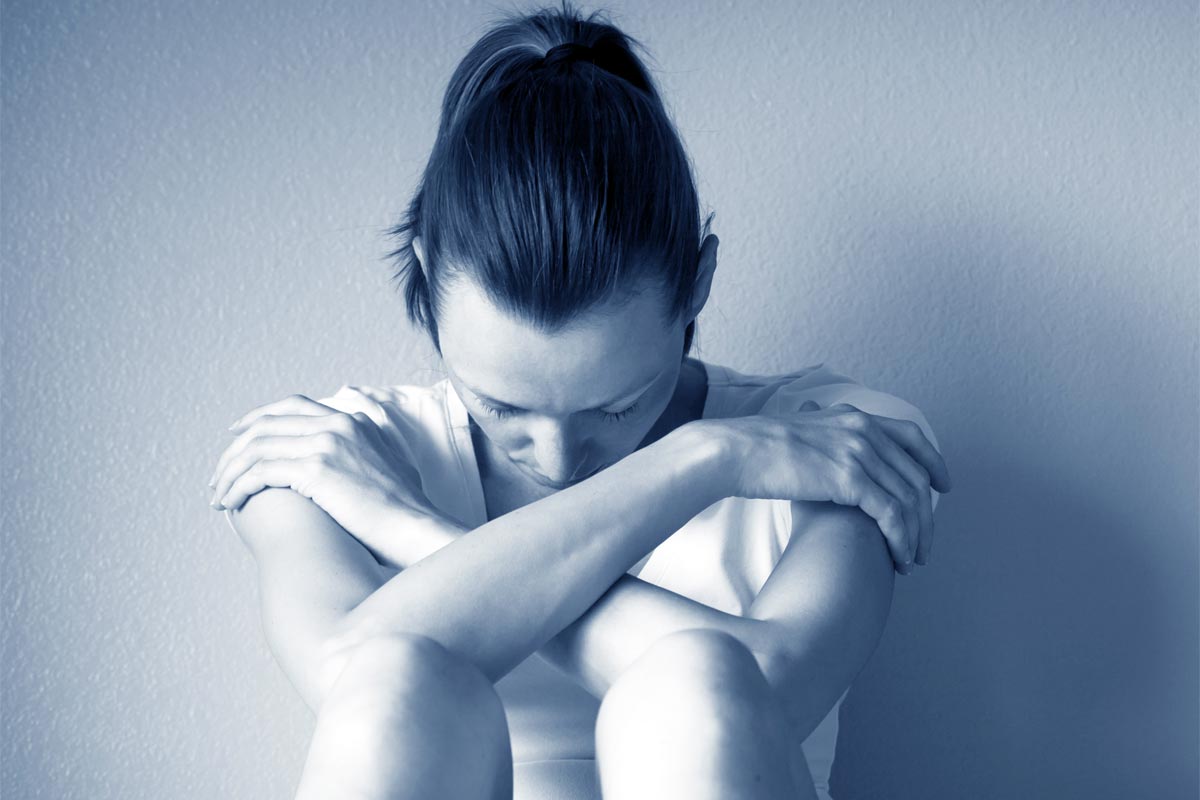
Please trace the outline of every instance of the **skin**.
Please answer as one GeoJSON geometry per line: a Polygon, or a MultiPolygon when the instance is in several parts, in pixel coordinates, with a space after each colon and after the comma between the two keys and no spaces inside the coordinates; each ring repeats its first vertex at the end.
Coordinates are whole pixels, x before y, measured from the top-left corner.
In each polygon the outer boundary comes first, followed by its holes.
{"type": "Polygon", "coordinates": [[[497,501],[506,493],[535,499],[574,484],[701,415],[706,388],[702,366],[681,356],[686,325],[697,316],[707,301],[715,267],[718,240],[710,234],[700,250],[697,287],[687,313],[676,320],[664,320],[664,300],[652,287],[644,287],[625,303],[576,318],[567,328],[549,334],[497,308],[471,279],[455,279],[445,296],[439,316],[439,338],[446,375],[472,415],[483,480],[493,482],[497,501]]]}
{"type": "MultiPolygon", "coordinates": [[[[471,281],[457,281],[447,294],[439,318],[439,337],[446,374],[471,414],[490,519],[578,482],[702,414],[706,388],[703,366],[681,358],[685,327],[706,302],[716,260],[716,237],[709,236],[700,252],[700,276],[694,301],[684,318],[664,322],[659,295],[643,290],[623,305],[579,318],[568,328],[549,335],[502,311],[471,281]]],[[[606,693],[596,730],[598,772],[605,797],[725,797],[753,785],[759,798],[815,798],[811,778],[800,750],[786,747],[787,727],[756,661],[740,641],[719,631],[692,629],[666,636],[642,655],[606,693]]],[[[298,798],[316,797],[346,786],[347,776],[372,776],[370,785],[356,787],[364,797],[410,796],[416,783],[443,796],[507,798],[514,780],[507,730],[498,699],[482,674],[428,640],[414,637],[378,637],[357,651],[322,709],[298,798]],[[347,740],[388,742],[390,769],[351,758],[338,744],[347,740]],[[403,723],[373,718],[363,708],[404,708],[403,723]],[[484,760],[491,767],[474,772],[448,768],[466,757],[468,741],[471,761],[484,760]],[[446,719],[462,720],[431,748],[430,731],[444,729],[446,719]],[[409,764],[393,756],[416,749],[425,755],[409,764]],[[417,702],[415,696],[437,695],[441,703],[417,702]],[[445,785],[466,775],[470,785],[445,785]],[[397,674],[412,674],[413,681],[393,680],[397,674]],[[422,692],[410,688],[420,678],[422,692]]],[[[523,765],[515,777],[519,797],[522,781],[540,783],[560,777],[535,773],[538,765],[523,765]]]]}
{"type": "MultiPolygon", "coordinates": [[[[686,315],[667,321],[652,290],[577,318],[565,329],[548,334],[503,313],[467,280],[450,286],[439,313],[443,357],[448,375],[474,419],[490,520],[459,542],[460,530],[417,527],[403,510],[382,528],[438,538],[421,562],[400,560],[392,577],[322,511],[294,492],[255,494],[263,486],[308,486],[317,497],[358,508],[358,491],[378,478],[366,463],[329,454],[362,447],[346,416],[298,395],[255,410],[214,476],[218,494],[257,498],[230,518],[262,567],[264,606],[278,655],[320,716],[299,797],[324,797],[355,787],[355,797],[506,797],[513,780],[507,730],[492,684],[552,630],[562,631],[547,647],[602,700],[596,732],[597,765],[605,797],[690,797],[741,797],[754,784],[754,798],[811,796],[811,782],[798,746],[789,752],[780,742],[798,742],[816,725],[873,649],[890,603],[891,570],[877,526],[856,509],[827,503],[836,490],[854,503],[871,484],[867,472],[846,470],[876,453],[865,444],[867,414],[834,408],[809,416],[749,417],[691,426],[703,407],[705,386],[698,362],[681,360],[685,326],[706,302],[715,264],[715,236],[700,249],[700,280],[686,315]],[[746,617],[725,614],[622,574],[622,568],[719,496],[792,498],[797,531],[746,617]],[[473,597],[489,598],[497,613],[479,620],[473,597]],[[481,394],[499,399],[510,413],[497,417],[481,394]],[[575,482],[615,462],[613,470],[575,488],[575,482]],[[570,558],[553,553],[557,541],[570,558]]],[[[898,440],[920,436],[914,423],[880,420],[898,440]]],[[[944,466],[934,452],[922,459],[945,485],[944,466]]],[[[924,474],[913,473],[913,487],[924,492],[924,474]]],[[[897,447],[872,427],[875,442],[897,447]]]]}
{"type": "MultiPolygon", "coordinates": [[[[446,296],[437,324],[445,371],[470,413],[490,519],[569,487],[701,415],[707,387],[701,365],[681,358],[685,324],[704,308],[716,263],[716,236],[708,236],[700,251],[700,280],[688,314],[664,324],[660,296],[650,289],[634,295],[627,303],[579,318],[567,329],[547,334],[503,312],[471,281],[456,281],[446,296]]],[[[736,639],[716,631],[691,630],[664,637],[629,668],[606,695],[595,736],[606,799],[633,796],[721,796],[755,785],[761,798],[815,798],[804,756],[783,746],[787,729],[753,656],[736,639]],[[703,728],[710,736],[687,735],[703,728]]],[[[317,796],[346,785],[347,776],[373,776],[363,796],[388,796],[404,783],[411,793],[417,765],[391,763],[390,771],[361,761],[347,771],[348,755],[336,744],[357,732],[360,740],[389,742],[388,752],[409,752],[422,741],[426,755],[434,718],[460,717],[467,725],[451,729],[439,751],[449,763],[464,751],[463,741],[492,768],[477,772],[429,769],[420,770],[423,790],[448,797],[444,782],[467,774],[475,782],[453,788],[460,796],[505,796],[512,781],[508,734],[496,698],[478,672],[427,639],[377,637],[357,651],[322,711],[298,797],[317,796]],[[381,723],[361,710],[378,707],[379,696],[389,697],[388,706],[406,709],[403,725],[381,723]],[[413,681],[393,681],[376,675],[396,675],[398,666],[428,682],[421,692],[409,691],[413,681]],[[409,698],[434,693],[443,702],[421,704],[409,698]],[[379,691],[354,698],[374,681],[379,691]]],[[[516,771],[518,780],[540,782],[560,777],[529,773],[541,769],[532,764],[516,771]]]]}

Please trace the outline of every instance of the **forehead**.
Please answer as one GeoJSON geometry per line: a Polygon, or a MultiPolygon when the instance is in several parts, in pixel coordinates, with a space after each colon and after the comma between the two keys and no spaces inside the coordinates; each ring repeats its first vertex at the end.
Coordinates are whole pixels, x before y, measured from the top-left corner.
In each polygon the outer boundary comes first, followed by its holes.
{"type": "Polygon", "coordinates": [[[653,287],[636,293],[623,303],[606,305],[575,318],[569,325],[553,332],[540,331],[526,319],[516,317],[494,304],[474,281],[462,277],[446,287],[439,309],[438,332],[443,359],[449,372],[465,385],[508,404],[530,409],[554,409],[567,412],[599,407],[646,383],[671,362],[681,358],[679,337],[665,318],[665,300],[653,287]]]}

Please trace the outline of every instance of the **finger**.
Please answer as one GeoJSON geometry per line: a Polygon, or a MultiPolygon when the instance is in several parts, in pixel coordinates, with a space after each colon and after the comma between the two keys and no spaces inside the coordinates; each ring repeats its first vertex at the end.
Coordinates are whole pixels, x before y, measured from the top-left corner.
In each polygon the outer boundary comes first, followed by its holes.
{"type": "Polygon", "coordinates": [[[911,567],[903,566],[907,556],[907,535],[900,505],[893,496],[867,475],[856,460],[854,467],[848,467],[849,473],[844,477],[851,489],[847,498],[850,502],[841,504],[848,505],[856,505],[876,521],[884,537],[897,570],[904,574],[911,572],[911,567]]]}
{"type": "Polygon", "coordinates": [[[269,414],[260,416],[248,425],[222,453],[218,460],[218,464],[210,481],[210,485],[215,485],[221,473],[225,471],[231,461],[244,451],[248,444],[256,438],[266,435],[280,435],[297,436],[308,435],[332,428],[334,415],[298,415],[278,416],[269,414]]]}
{"type": "Polygon", "coordinates": [[[265,414],[282,415],[316,415],[338,413],[336,409],[318,402],[300,394],[294,394],[280,400],[257,407],[248,412],[231,425],[229,430],[235,432],[243,430],[254,421],[265,414]]]}
{"type": "Polygon", "coordinates": [[[919,425],[912,421],[873,415],[877,423],[919,463],[923,466],[931,478],[931,487],[940,492],[949,492],[952,487],[948,469],[942,456],[924,434],[919,425]]]}
{"type": "Polygon", "coordinates": [[[882,458],[872,446],[868,445],[857,457],[867,474],[880,486],[888,492],[901,509],[905,531],[903,556],[899,563],[910,569],[921,535],[921,522],[916,504],[908,499],[914,494],[907,481],[888,463],[882,458]]]}
{"type": "Polygon", "coordinates": [[[927,562],[934,532],[931,490],[929,476],[922,466],[918,463],[885,432],[879,430],[872,433],[871,439],[877,453],[906,481],[908,486],[914,494],[914,512],[919,521],[919,529],[915,557],[916,563],[923,565],[927,562]]]}
{"type": "Polygon", "coordinates": [[[321,453],[320,446],[313,436],[295,435],[282,435],[280,436],[259,436],[250,441],[241,451],[234,455],[219,475],[215,487],[213,497],[218,500],[230,492],[238,479],[253,468],[255,464],[268,460],[286,460],[295,461],[321,453]]]}
{"type": "Polygon", "coordinates": [[[221,507],[232,510],[239,509],[246,499],[267,487],[292,488],[301,486],[308,467],[307,462],[287,459],[257,461],[250,469],[240,475],[230,488],[227,494],[221,498],[221,507]]]}

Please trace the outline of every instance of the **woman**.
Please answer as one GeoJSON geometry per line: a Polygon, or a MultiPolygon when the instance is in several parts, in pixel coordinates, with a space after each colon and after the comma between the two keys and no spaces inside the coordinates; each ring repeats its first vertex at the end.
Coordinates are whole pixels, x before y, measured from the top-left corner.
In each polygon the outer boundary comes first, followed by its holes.
{"type": "Polygon", "coordinates": [[[240,420],[213,476],[214,498],[259,563],[265,632],[280,664],[318,717],[297,798],[826,798],[840,700],[874,649],[889,611],[894,567],[905,574],[928,558],[934,504],[950,480],[928,424],[915,407],[816,364],[779,376],[750,375],[688,356],[716,266],[717,239],[702,225],[688,159],[631,39],[612,25],[564,7],[500,20],[473,46],[450,80],[434,150],[406,219],[393,230],[409,316],[429,333],[447,376],[432,386],[346,387],[319,401],[298,394],[255,409],[240,420]]]}

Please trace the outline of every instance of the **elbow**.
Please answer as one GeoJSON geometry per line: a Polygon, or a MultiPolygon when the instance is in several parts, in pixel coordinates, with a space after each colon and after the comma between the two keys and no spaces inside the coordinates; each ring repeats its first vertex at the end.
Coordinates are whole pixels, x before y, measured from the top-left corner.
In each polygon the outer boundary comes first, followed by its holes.
{"type": "Polygon", "coordinates": [[[779,642],[756,654],[763,674],[781,713],[795,738],[802,741],[812,733],[836,702],[838,697],[846,688],[846,682],[837,664],[823,663],[814,649],[797,645],[790,641],[786,632],[781,634],[779,642]]]}
{"type": "Polygon", "coordinates": [[[801,671],[801,658],[804,649],[797,646],[796,633],[789,626],[777,621],[765,622],[771,635],[763,637],[761,644],[751,649],[769,686],[780,689],[794,682],[796,677],[801,671]]]}

